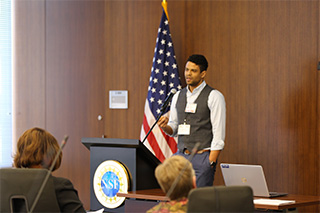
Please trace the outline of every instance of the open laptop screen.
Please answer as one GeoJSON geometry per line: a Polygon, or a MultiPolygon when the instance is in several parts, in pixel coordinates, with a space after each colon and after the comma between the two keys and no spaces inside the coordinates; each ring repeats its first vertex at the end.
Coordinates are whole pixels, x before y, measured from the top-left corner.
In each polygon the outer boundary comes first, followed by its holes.
{"type": "Polygon", "coordinates": [[[285,193],[269,192],[267,185],[267,184],[263,170],[261,165],[255,165],[237,164],[221,163],[220,165],[225,184],[226,186],[239,185],[247,185],[251,187],[255,196],[266,197],[274,197],[286,195],[288,193],[285,193]]]}

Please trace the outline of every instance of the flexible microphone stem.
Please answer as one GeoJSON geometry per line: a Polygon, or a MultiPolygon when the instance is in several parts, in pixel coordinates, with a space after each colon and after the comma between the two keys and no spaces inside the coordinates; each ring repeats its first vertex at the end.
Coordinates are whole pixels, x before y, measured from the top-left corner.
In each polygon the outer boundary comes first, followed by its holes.
{"type": "Polygon", "coordinates": [[[177,91],[174,87],[170,92],[170,93],[164,102],[160,109],[161,111],[165,111],[171,100],[173,96],[177,91]]]}
{"type": "Polygon", "coordinates": [[[30,210],[30,213],[32,213],[39,199],[50,176],[58,158],[68,139],[68,136],[65,136],[58,151],[58,152],[55,157],[53,162],[52,163],[50,168],[47,173],[43,182],[38,192],[36,197],[30,210]]]}
{"type": "Polygon", "coordinates": [[[146,135],[142,141],[143,144],[153,129],[154,127],[157,123],[166,110],[169,105],[170,102],[174,94],[177,92],[176,89],[172,89],[170,93],[164,102],[165,103],[161,106],[160,111],[161,112],[158,116],[156,120],[146,135]]]}
{"type": "Polygon", "coordinates": [[[165,110],[163,111],[161,111],[161,112],[152,126],[144,138],[142,142],[143,144],[147,138],[157,123],[163,114],[164,114],[165,110]]]}

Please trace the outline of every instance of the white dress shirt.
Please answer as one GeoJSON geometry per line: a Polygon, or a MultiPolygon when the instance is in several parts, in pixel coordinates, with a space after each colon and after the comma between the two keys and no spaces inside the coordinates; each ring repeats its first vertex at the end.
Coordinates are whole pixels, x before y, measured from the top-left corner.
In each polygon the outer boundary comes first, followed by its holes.
{"type": "MultiPolygon", "coordinates": [[[[224,96],[223,97],[222,93],[215,89],[210,92],[208,99],[208,107],[210,110],[210,118],[212,126],[213,139],[212,140],[210,150],[222,150],[225,144],[224,141],[225,137],[226,115],[226,108],[224,96]]],[[[178,128],[178,120],[177,113],[176,104],[180,91],[178,91],[173,97],[171,104],[169,120],[168,125],[172,128],[173,132],[172,136],[174,137],[177,136],[178,128]]],[[[194,103],[197,98],[206,85],[204,80],[200,85],[191,92],[187,86],[187,103],[194,103]]]]}

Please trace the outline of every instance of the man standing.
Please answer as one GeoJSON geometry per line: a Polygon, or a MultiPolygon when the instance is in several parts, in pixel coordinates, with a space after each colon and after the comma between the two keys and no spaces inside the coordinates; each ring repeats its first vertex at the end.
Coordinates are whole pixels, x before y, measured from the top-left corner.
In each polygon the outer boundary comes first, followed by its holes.
{"type": "Polygon", "coordinates": [[[207,85],[204,79],[206,75],[208,64],[206,58],[202,55],[191,55],[188,59],[185,68],[185,76],[187,87],[176,93],[172,100],[170,111],[170,118],[163,116],[159,119],[158,124],[160,128],[170,136],[178,136],[178,150],[176,154],[188,158],[192,150],[198,142],[201,143],[192,161],[193,167],[196,173],[197,187],[212,186],[218,157],[224,146],[226,115],[226,110],[224,97],[218,90],[214,89],[207,85]]]}

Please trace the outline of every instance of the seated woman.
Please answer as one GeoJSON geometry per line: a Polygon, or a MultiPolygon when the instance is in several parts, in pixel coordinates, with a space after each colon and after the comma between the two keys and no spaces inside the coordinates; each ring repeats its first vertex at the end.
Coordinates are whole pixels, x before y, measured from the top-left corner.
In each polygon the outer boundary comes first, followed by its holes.
{"type": "Polygon", "coordinates": [[[193,169],[192,165],[187,159],[179,155],[175,155],[166,159],[166,160],[156,168],[155,173],[156,178],[161,188],[166,194],[170,198],[170,202],[162,202],[155,206],[151,209],[146,212],[149,213],[156,213],[179,212],[187,212],[187,198],[189,193],[191,189],[196,187],[196,182],[195,173],[193,169]]]}
{"type": "MultiPolygon", "coordinates": [[[[38,128],[33,128],[24,132],[22,136],[18,140],[16,153],[14,157],[14,166],[18,168],[42,168],[49,169],[52,163],[60,148],[58,143],[54,136],[45,130],[38,128]]],[[[74,188],[70,180],[64,178],[58,177],[53,176],[53,180],[57,199],[61,212],[86,212],[78,196],[77,192],[74,188]]],[[[61,164],[62,157],[62,153],[61,153],[53,169],[53,171],[59,168],[61,164]]]]}

